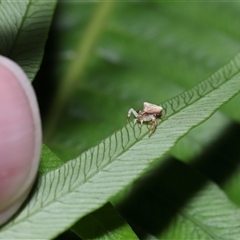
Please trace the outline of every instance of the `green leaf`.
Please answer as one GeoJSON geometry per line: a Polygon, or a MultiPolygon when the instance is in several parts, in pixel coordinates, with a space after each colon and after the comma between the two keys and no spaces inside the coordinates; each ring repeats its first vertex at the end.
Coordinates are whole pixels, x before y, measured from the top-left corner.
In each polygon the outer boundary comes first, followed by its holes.
{"type": "Polygon", "coordinates": [[[177,143],[171,151],[171,155],[181,160],[186,162],[190,162],[206,150],[207,147],[214,143],[219,137],[222,133],[226,126],[227,126],[232,122],[226,116],[219,111],[218,111],[207,121],[202,124],[191,131],[187,136],[183,138],[179,141],[177,143]]]}
{"type": "Polygon", "coordinates": [[[54,170],[61,166],[64,162],[59,159],[47,146],[43,144],[42,147],[41,156],[40,160],[39,173],[42,174],[46,173],[52,170],[54,170]]]}
{"type": "Polygon", "coordinates": [[[106,203],[103,207],[86,216],[76,223],[71,229],[83,239],[120,239],[132,239],[130,240],[138,239],[137,237],[129,226],[124,220],[110,203],[106,203]]]}
{"type": "Polygon", "coordinates": [[[226,180],[221,186],[224,190],[231,200],[239,206],[240,206],[240,198],[239,191],[240,173],[240,168],[238,165],[235,169],[235,173],[230,176],[227,182],[226,180]]]}
{"type": "Polygon", "coordinates": [[[225,194],[219,187],[193,168],[169,157],[165,163],[155,167],[148,176],[136,182],[135,187],[128,197],[118,208],[125,218],[131,223],[139,227],[135,229],[141,239],[145,239],[145,235],[150,233],[160,239],[172,240],[173,239],[205,239],[217,239],[236,240],[239,238],[240,230],[238,225],[240,218],[240,209],[230,201],[225,194]]]}
{"type": "Polygon", "coordinates": [[[170,240],[179,238],[188,239],[221,239],[238,240],[240,232],[238,226],[236,226],[236,222],[239,222],[240,210],[235,205],[228,201],[227,197],[225,195],[215,184],[209,184],[197,193],[192,200],[185,209],[181,210],[177,218],[175,218],[173,223],[161,234],[161,238],[170,240]],[[177,226],[181,226],[180,228],[177,226]]]}
{"type": "Polygon", "coordinates": [[[36,73],[39,69],[44,51],[44,48],[53,14],[57,0],[52,0],[48,2],[40,0],[12,1],[4,1],[4,0],[0,2],[0,32],[1,36],[0,41],[0,54],[8,57],[16,62],[20,65],[31,80],[35,77],[36,73]]]}
{"type": "Polygon", "coordinates": [[[75,159],[68,162],[58,169],[50,172],[44,175],[39,179],[37,188],[30,201],[16,218],[2,229],[0,235],[1,238],[37,238],[40,234],[43,239],[52,238],[62,232],[74,223],[78,219],[82,217],[101,206],[113,196],[139,176],[158,158],[164,155],[176,142],[193,128],[210,117],[217,109],[240,91],[240,73],[239,69],[240,63],[240,55],[237,55],[232,61],[204,81],[193,88],[177,96],[162,104],[165,111],[164,121],[160,124],[155,132],[150,138],[148,137],[149,127],[145,125],[142,128],[138,125],[134,126],[132,122],[128,124],[122,129],[103,141],[95,147],[90,149],[75,159]]]}

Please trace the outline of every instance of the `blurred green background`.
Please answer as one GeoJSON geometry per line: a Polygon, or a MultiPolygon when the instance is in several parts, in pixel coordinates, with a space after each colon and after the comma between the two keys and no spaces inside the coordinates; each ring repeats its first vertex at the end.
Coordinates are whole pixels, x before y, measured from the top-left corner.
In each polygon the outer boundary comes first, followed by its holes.
{"type": "MultiPolygon", "coordinates": [[[[239,51],[240,25],[239,4],[235,2],[228,3],[222,2],[152,2],[148,1],[100,3],[73,2],[59,1],[47,44],[43,63],[34,83],[38,96],[43,119],[45,142],[62,159],[66,161],[80,154],[85,150],[97,144],[125,124],[127,111],[132,107],[137,110],[141,108],[144,101],[160,104],[166,100],[192,87],[222,66],[239,51]],[[72,67],[74,59],[81,55],[83,56],[73,82],[68,82],[66,75],[72,67]],[[68,88],[68,93],[62,98],[56,97],[62,84],[62,89],[68,88]],[[56,111],[61,113],[54,122],[53,126],[48,127],[49,122],[56,116],[56,111]],[[55,100],[55,106],[50,107],[55,100]]],[[[180,142],[172,152],[173,155],[183,160],[190,158],[201,152],[205,144],[210,144],[228,123],[240,120],[239,110],[236,111],[236,105],[239,101],[239,96],[226,106],[221,113],[217,113],[206,124],[191,132],[189,136],[180,142]]]]}

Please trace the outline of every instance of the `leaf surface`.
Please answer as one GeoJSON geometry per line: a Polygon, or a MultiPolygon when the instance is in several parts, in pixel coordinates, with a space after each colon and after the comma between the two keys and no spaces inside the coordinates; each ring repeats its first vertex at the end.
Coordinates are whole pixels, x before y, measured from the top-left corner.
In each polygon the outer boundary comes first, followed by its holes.
{"type": "Polygon", "coordinates": [[[37,0],[27,0],[25,1],[0,1],[0,32],[1,36],[0,41],[0,54],[1,54],[17,62],[23,69],[31,81],[34,78],[40,66],[49,29],[56,3],[56,0],[47,1],[37,0]]]}
{"type": "Polygon", "coordinates": [[[141,239],[146,239],[145,235],[150,233],[160,239],[166,239],[170,240],[175,239],[222,239],[237,240],[240,234],[239,225],[240,209],[230,201],[223,191],[214,183],[209,180],[197,170],[175,159],[168,158],[166,162],[151,170],[151,174],[135,182],[135,190],[131,191],[130,195],[125,202],[120,205],[119,209],[128,222],[132,222],[139,227],[140,231],[136,228],[135,230],[139,235],[141,239]]]}
{"type": "Polygon", "coordinates": [[[138,239],[137,237],[129,226],[124,220],[110,203],[107,203],[99,209],[86,216],[76,223],[71,229],[83,239],[99,239],[99,240],[103,239],[107,240],[108,239],[132,239],[130,240],[138,239]]]}
{"type": "Polygon", "coordinates": [[[54,170],[59,167],[63,164],[65,163],[59,159],[47,146],[43,144],[42,147],[41,156],[40,160],[39,173],[42,174],[46,173],[52,170],[54,170]]]}

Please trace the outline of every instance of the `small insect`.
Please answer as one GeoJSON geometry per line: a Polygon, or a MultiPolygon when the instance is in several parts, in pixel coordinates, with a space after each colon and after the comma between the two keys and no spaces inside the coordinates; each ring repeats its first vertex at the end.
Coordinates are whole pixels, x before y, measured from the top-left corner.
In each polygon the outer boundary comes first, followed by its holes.
{"type": "Polygon", "coordinates": [[[143,105],[143,109],[138,111],[135,111],[133,108],[129,109],[127,116],[127,121],[129,121],[131,114],[133,114],[135,118],[134,121],[134,125],[137,121],[140,122],[142,125],[143,123],[144,122],[148,122],[152,121],[151,130],[150,128],[149,136],[155,131],[157,124],[157,119],[159,119],[162,115],[163,108],[160,106],[146,102],[144,102],[143,105]]]}

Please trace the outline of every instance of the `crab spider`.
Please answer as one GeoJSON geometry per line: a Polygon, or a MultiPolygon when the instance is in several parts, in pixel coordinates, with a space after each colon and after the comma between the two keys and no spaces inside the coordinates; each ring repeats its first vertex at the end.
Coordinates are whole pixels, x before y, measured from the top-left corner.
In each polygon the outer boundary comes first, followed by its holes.
{"type": "Polygon", "coordinates": [[[160,106],[146,102],[144,102],[143,105],[143,109],[138,111],[137,111],[132,108],[129,109],[127,116],[127,121],[129,121],[131,114],[133,114],[135,118],[134,121],[134,125],[136,122],[140,122],[142,126],[143,122],[152,122],[151,128],[149,133],[149,137],[155,130],[157,125],[157,119],[159,119],[162,115],[163,108],[160,106]]]}

